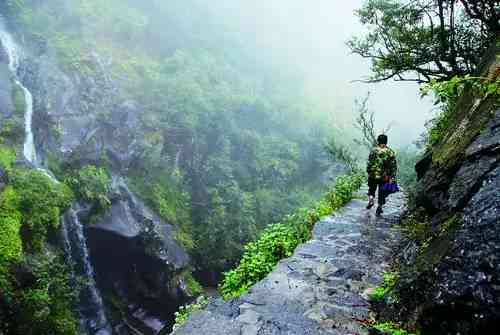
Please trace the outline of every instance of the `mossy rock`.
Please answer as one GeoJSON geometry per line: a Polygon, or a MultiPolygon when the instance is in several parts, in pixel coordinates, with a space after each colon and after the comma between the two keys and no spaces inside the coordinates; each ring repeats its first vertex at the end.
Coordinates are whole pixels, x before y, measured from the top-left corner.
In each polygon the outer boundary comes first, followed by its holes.
{"type": "Polygon", "coordinates": [[[433,149],[432,157],[433,163],[443,167],[448,168],[465,158],[465,150],[483,130],[490,120],[494,117],[495,106],[496,102],[494,96],[482,102],[469,94],[461,98],[459,105],[459,110],[455,113],[450,121],[450,130],[444,140],[433,149]]]}
{"type": "Polygon", "coordinates": [[[451,248],[453,243],[453,239],[459,226],[459,217],[456,215],[446,220],[445,220],[441,226],[441,230],[438,236],[423,244],[417,257],[416,265],[419,272],[423,272],[431,270],[435,265],[439,264],[451,248]]]}

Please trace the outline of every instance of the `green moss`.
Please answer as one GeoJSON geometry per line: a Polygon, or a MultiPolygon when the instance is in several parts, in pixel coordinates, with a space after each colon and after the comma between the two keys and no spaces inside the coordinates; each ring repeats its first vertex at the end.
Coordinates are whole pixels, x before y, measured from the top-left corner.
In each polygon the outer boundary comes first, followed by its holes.
{"type": "Polygon", "coordinates": [[[451,247],[453,238],[457,228],[459,220],[457,216],[454,216],[443,222],[441,230],[437,236],[431,237],[420,247],[416,262],[417,268],[419,272],[430,270],[441,261],[451,247]]]}
{"type": "Polygon", "coordinates": [[[482,91],[478,93],[472,87],[465,90],[460,97],[454,97],[451,104],[444,107],[445,111],[435,125],[435,129],[431,128],[430,133],[439,139],[433,143],[433,162],[445,167],[456,163],[464,156],[465,150],[493,117],[498,103],[498,93],[490,94],[482,91]]]}
{"type": "Polygon", "coordinates": [[[431,225],[430,224],[429,219],[425,213],[425,210],[421,208],[416,208],[409,213],[402,221],[402,230],[406,237],[420,245],[425,241],[429,239],[432,235],[431,225]]]}
{"type": "Polygon", "coordinates": [[[385,335],[417,335],[421,334],[419,332],[415,333],[410,333],[403,329],[401,327],[396,324],[392,322],[381,322],[374,324],[372,327],[380,332],[385,335]]]}
{"type": "MultiPolygon", "coordinates": [[[[394,272],[386,272],[383,276],[383,282],[381,286],[376,288],[370,296],[370,300],[375,303],[381,302],[389,296],[393,291],[399,279],[399,274],[394,272]]],[[[397,302],[398,298],[392,295],[394,302],[397,302]]]]}
{"type": "Polygon", "coordinates": [[[192,228],[189,204],[189,195],[181,190],[180,182],[169,176],[150,176],[136,175],[128,178],[128,184],[134,193],[138,195],[166,222],[173,225],[177,228],[174,238],[177,242],[187,250],[194,250],[195,244],[192,235],[192,228]]]}
{"type": "Polygon", "coordinates": [[[0,146],[0,167],[8,172],[12,170],[13,164],[16,159],[16,151],[11,148],[1,145],[0,146]]]}

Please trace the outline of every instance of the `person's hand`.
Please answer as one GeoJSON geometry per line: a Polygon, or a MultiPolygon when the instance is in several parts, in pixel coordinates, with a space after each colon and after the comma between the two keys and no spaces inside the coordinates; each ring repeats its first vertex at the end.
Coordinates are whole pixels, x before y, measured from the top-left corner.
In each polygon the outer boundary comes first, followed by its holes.
{"type": "Polygon", "coordinates": [[[389,183],[391,184],[395,183],[395,177],[391,176],[386,176],[384,177],[384,181],[385,183],[389,183]]]}

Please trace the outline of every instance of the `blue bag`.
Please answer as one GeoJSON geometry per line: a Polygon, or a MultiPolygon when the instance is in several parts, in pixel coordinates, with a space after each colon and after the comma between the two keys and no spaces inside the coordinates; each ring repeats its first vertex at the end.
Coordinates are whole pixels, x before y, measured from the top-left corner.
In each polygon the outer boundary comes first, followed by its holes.
{"type": "Polygon", "coordinates": [[[387,193],[387,194],[391,194],[396,193],[400,191],[398,184],[394,181],[395,182],[387,182],[381,185],[380,188],[381,191],[387,193]]]}

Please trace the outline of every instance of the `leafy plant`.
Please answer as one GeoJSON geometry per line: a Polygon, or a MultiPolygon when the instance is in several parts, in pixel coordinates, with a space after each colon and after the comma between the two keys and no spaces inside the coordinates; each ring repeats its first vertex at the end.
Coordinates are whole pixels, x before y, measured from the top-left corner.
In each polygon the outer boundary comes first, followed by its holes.
{"type": "Polygon", "coordinates": [[[327,215],[343,206],[352,198],[355,191],[361,186],[363,178],[359,174],[343,177],[338,177],[333,191],[327,194],[324,199],[310,209],[301,209],[289,216],[281,223],[274,224],[265,229],[258,240],[245,245],[245,251],[237,268],[225,273],[221,289],[222,294],[225,299],[230,299],[242,295],[253,285],[266,276],[272,270],[279,260],[291,256],[296,247],[310,238],[313,226],[322,216],[327,215]]]}
{"type": "Polygon", "coordinates": [[[15,150],[11,148],[6,146],[0,145],[0,168],[5,170],[8,172],[12,170],[14,161],[16,160],[16,155],[17,157],[15,150]]]}
{"type": "Polygon", "coordinates": [[[421,88],[422,97],[428,95],[432,91],[436,99],[436,104],[441,104],[441,111],[438,116],[431,120],[428,126],[428,144],[432,146],[442,142],[448,131],[451,125],[452,118],[457,109],[457,105],[459,98],[463,93],[466,87],[470,87],[473,96],[483,99],[487,99],[491,96],[500,96],[500,79],[493,80],[488,78],[476,77],[466,75],[462,77],[454,76],[450,80],[444,81],[432,80],[421,88]]]}
{"type": "Polygon", "coordinates": [[[500,79],[493,80],[489,78],[477,77],[466,75],[461,77],[457,76],[452,77],[450,80],[444,81],[439,81],[435,79],[431,80],[430,83],[424,85],[421,89],[422,96],[426,96],[431,92],[433,92],[436,98],[438,103],[446,104],[455,107],[455,104],[459,97],[464,91],[465,87],[470,86],[475,96],[478,96],[484,99],[494,95],[500,95],[500,79]]]}
{"type": "Polygon", "coordinates": [[[201,310],[207,306],[209,302],[208,298],[201,296],[194,303],[184,306],[179,307],[179,311],[175,313],[175,323],[173,327],[173,331],[177,329],[185,323],[189,317],[191,315],[195,312],[201,310]]]}
{"type": "Polygon", "coordinates": [[[61,213],[69,207],[73,199],[73,195],[70,189],[64,184],[55,182],[49,177],[41,171],[35,170],[15,169],[9,176],[12,185],[19,198],[19,210],[22,214],[22,224],[27,233],[25,243],[28,250],[41,250],[42,246],[45,241],[49,229],[57,229],[59,226],[61,213]]]}
{"type": "Polygon", "coordinates": [[[110,177],[105,169],[92,165],[88,165],[65,178],[65,183],[71,187],[74,191],[76,196],[80,199],[96,205],[102,210],[107,208],[110,206],[111,202],[109,198],[111,191],[111,181],[110,177]]]}
{"type": "Polygon", "coordinates": [[[184,279],[187,287],[189,291],[193,296],[197,297],[203,294],[204,290],[200,283],[195,279],[190,271],[184,275],[184,279]]]}
{"type": "Polygon", "coordinates": [[[396,324],[392,322],[380,322],[375,324],[371,327],[386,335],[417,335],[420,333],[418,332],[415,334],[410,333],[403,329],[402,329],[396,324]]]}
{"type": "Polygon", "coordinates": [[[2,167],[6,168],[9,183],[0,194],[0,286],[0,304],[9,306],[7,315],[0,313],[0,328],[8,334],[38,334],[77,335],[77,323],[74,312],[74,304],[76,297],[69,285],[69,278],[62,258],[45,246],[49,232],[54,231],[58,228],[61,213],[68,208],[72,200],[71,190],[65,185],[54,181],[41,171],[15,168],[12,164],[15,155],[7,148],[2,148],[2,167]],[[16,268],[22,267],[25,279],[21,281],[12,270],[16,268]]]}
{"type": "Polygon", "coordinates": [[[195,246],[192,235],[191,219],[189,205],[189,195],[181,189],[180,181],[174,176],[166,175],[147,175],[139,174],[128,177],[128,184],[134,192],[140,196],[164,221],[175,226],[177,229],[174,236],[175,240],[187,250],[192,251],[195,246]]]}
{"type": "Polygon", "coordinates": [[[335,139],[332,138],[325,146],[325,150],[329,155],[333,161],[338,162],[343,162],[348,168],[351,173],[359,171],[359,163],[357,159],[351,151],[350,149],[345,146],[338,144],[335,139]]]}
{"type": "Polygon", "coordinates": [[[19,197],[11,186],[7,186],[0,195],[0,274],[5,273],[5,269],[10,263],[19,261],[22,256],[22,242],[20,232],[22,215],[18,208],[19,202],[19,197]]]}
{"type": "Polygon", "coordinates": [[[74,288],[70,286],[70,283],[68,271],[61,256],[44,250],[43,252],[29,257],[26,263],[36,280],[30,285],[18,293],[16,300],[12,307],[17,312],[15,326],[17,331],[22,334],[33,335],[39,334],[76,335],[78,332],[78,324],[74,310],[77,297],[74,288]]]}
{"type": "Polygon", "coordinates": [[[386,272],[383,276],[383,282],[381,286],[376,288],[372,294],[370,296],[371,301],[376,303],[380,302],[386,298],[387,298],[388,294],[392,292],[397,283],[399,279],[399,274],[394,272],[386,272]]]}
{"type": "Polygon", "coordinates": [[[361,23],[367,27],[368,33],[352,39],[347,43],[352,52],[371,60],[373,76],[367,81],[376,82],[390,79],[423,83],[429,82],[434,78],[447,81],[457,75],[462,76],[473,73],[480,61],[481,56],[496,38],[499,28],[498,0],[482,0],[479,7],[476,0],[416,0],[412,1],[390,0],[366,0],[357,13],[361,23]]]}

